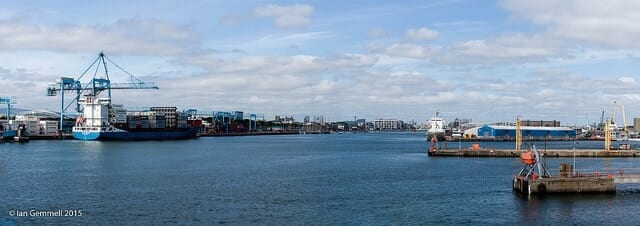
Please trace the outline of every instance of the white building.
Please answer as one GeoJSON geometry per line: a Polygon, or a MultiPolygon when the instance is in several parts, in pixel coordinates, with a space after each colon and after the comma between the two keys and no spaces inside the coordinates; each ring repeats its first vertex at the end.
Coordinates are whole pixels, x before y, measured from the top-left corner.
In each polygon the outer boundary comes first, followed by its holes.
{"type": "Polygon", "coordinates": [[[375,119],[374,121],[373,119],[374,129],[377,130],[395,130],[400,129],[402,128],[402,124],[400,120],[394,119],[375,119]]]}

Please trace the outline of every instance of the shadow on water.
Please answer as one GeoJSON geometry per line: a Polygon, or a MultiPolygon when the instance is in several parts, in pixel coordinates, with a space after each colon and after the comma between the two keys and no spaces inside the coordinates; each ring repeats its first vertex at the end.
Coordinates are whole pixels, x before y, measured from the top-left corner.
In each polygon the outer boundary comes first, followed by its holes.
{"type": "Polygon", "coordinates": [[[608,209],[613,207],[618,199],[618,193],[564,193],[537,195],[529,195],[514,191],[513,194],[514,202],[516,202],[519,210],[519,220],[521,224],[532,225],[547,222],[570,221],[577,223],[582,221],[589,222],[593,220],[594,215],[589,213],[597,209],[593,208],[593,204],[597,204],[600,208],[608,209]]]}
{"type": "MultiPolygon", "coordinates": [[[[542,195],[538,194],[530,195],[514,191],[513,192],[513,196],[518,199],[522,201],[531,202],[554,201],[570,202],[574,201],[585,200],[603,200],[612,199],[616,198],[619,193],[628,193],[628,191],[623,191],[608,193],[558,193],[544,194],[542,195]]],[[[640,194],[640,190],[633,192],[634,193],[640,194]]]]}

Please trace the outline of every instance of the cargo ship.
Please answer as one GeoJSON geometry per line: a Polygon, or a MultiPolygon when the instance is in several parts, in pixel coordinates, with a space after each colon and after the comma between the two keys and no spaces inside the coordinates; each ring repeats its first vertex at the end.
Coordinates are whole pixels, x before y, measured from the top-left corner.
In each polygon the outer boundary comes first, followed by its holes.
{"type": "Polygon", "coordinates": [[[439,141],[441,141],[445,140],[446,126],[446,124],[443,118],[439,117],[439,112],[436,112],[436,115],[429,120],[427,122],[426,126],[427,130],[426,132],[427,140],[431,141],[434,137],[435,138],[439,141]]]}
{"type": "Polygon", "coordinates": [[[182,112],[178,112],[176,107],[152,107],[148,110],[142,111],[127,111],[122,105],[112,104],[110,98],[98,98],[93,95],[86,95],[84,100],[81,101],[84,107],[83,113],[77,117],[75,126],[72,129],[72,134],[75,139],[86,140],[161,140],[192,139],[197,138],[202,124],[202,120],[190,120],[188,114],[182,112]]]}

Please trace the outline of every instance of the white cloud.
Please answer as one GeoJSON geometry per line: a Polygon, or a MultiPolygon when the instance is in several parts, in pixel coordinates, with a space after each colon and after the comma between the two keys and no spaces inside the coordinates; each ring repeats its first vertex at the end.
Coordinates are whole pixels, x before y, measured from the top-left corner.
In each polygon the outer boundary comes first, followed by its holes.
{"type": "Polygon", "coordinates": [[[307,26],[310,22],[310,17],[314,10],[314,8],[310,5],[303,4],[285,5],[279,5],[272,4],[256,8],[254,12],[256,16],[263,17],[274,17],[275,21],[274,22],[276,27],[281,28],[294,28],[307,26]]]}
{"type": "Polygon", "coordinates": [[[598,1],[568,0],[535,1],[521,0],[503,0],[501,5],[512,13],[514,18],[527,20],[544,28],[548,34],[557,37],[611,47],[622,48],[640,48],[640,27],[638,23],[640,16],[637,12],[640,11],[640,2],[624,0],[598,1]]]}
{"type": "Polygon", "coordinates": [[[378,57],[374,55],[346,54],[342,54],[330,58],[326,58],[308,55],[297,55],[289,57],[255,56],[247,56],[232,60],[226,60],[210,56],[190,58],[187,62],[202,66],[219,73],[226,73],[249,72],[263,74],[276,74],[295,73],[315,71],[336,70],[342,70],[352,68],[370,67],[377,62],[378,57]]]}
{"type": "Polygon", "coordinates": [[[12,21],[0,21],[0,50],[10,51],[19,50],[38,50],[68,52],[95,52],[99,50],[107,50],[111,53],[122,53],[152,55],[170,55],[186,53],[190,47],[196,45],[197,41],[196,35],[187,27],[182,27],[156,21],[134,19],[132,20],[119,20],[113,24],[101,26],[82,26],[78,25],[72,26],[55,26],[33,25],[12,21]]]}
{"type": "Polygon", "coordinates": [[[273,38],[279,41],[303,40],[306,40],[321,39],[333,37],[333,35],[331,32],[323,31],[319,31],[317,32],[313,32],[297,33],[279,37],[273,38]]]}
{"type": "Polygon", "coordinates": [[[223,16],[218,19],[218,24],[225,26],[233,26],[241,23],[244,19],[244,18],[237,16],[223,16]]]}
{"type": "Polygon", "coordinates": [[[429,48],[424,46],[412,44],[404,43],[397,43],[386,47],[384,50],[384,53],[393,56],[401,57],[416,58],[423,59],[431,56],[431,52],[429,48]]]}
{"type": "Polygon", "coordinates": [[[621,77],[618,79],[623,85],[630,86],[635,86],[636,84],[636,82],[634,78],[630,77],[621,77]]]}
{"type": "Polygon", "coordinates": [[[422,27],[424,28],[413,29],[409,29],[406,33],[406,37],[413,40],[420,41],[425,41],[434,39],[438,36],[438,32],[427,28],[422,27]]]}
{"type": "MultiPolygon", "coordinates": [[[[25,109],[41,109],[45,106],[51,106],[51,104],[54,99],[44,97],[47,85],[50,81],[46,80],[47,76],[22,68],[16,69],[8,69],[0,66],[0,83],[2,86],[0,96],[8,95],[9,96],[16,96],[17,104],[13,105],[14,108],[25,109]]],[[[6,106],[0,106],[1,109],[6,106]]]]}
{"type": "Polygon", "coordinates": [[[373,28],[375,29],[370,29],[367,33],[368,36],[371,37],[375,38],[385,36],[386,34],[386,33],[383,29],[379,28],[373,28]]]}
{"type": "Polygon", "coordinates": [[[554,40],[544,36],[540,36],[519,34],[507,35],[485,40],[472,40],[450,46],[433,57],[434,62],[446,64],[492,64],[515,63],[521,63],[539,61],[546,61],[552,58],[561,57],[565,54],[560,46],[554,40]]]}
{"type": "Polygon", "coordinates": [[[271,102],[268,99],[260,97],[254,95],[249,98],[248,102],[254,104],[265,104],[271,102]]]}

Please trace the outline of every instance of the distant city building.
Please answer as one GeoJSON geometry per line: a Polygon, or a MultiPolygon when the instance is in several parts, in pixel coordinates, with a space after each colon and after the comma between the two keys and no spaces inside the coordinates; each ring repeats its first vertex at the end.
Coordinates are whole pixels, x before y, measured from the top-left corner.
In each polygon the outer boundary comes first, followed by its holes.
{"type": "Polygon", "coordinates": [[[235,111],[234,110],[233,115],[234,120],[242,120],[243,118],[243,112],[241,111],[235,111]]]}
{"type": "Polygon", "coordinates": [[[373,120],[374,128],[376,130],[397,130],[402,128],[402,122],[401,120],[393,119],[375,119],[377,120],[373,120]]]}
{"type": "Polygon", "coordinates": [[[640,118],[634,118],[633,121],[633,131],[636,132],[640,132],[640,118]]]}
{"type": "Polygon", "coordinates": [[[285,124],[293,124],[295,122],[293,117],[291,116],[292,117],[287,117],[285,116],[284,118],[278,115],[276,115],[274,121],[277,122],[285,124]]]}
{"type": "Polygon", "coordinates": [[[347,121],[335,122],[331,123],[332,129],[340,131],[340,130],[349,131],[356,131],[365,130],[366,128],[366,123],[367,123],[365,119],[357,119],[353,121],[347,121]]]}

